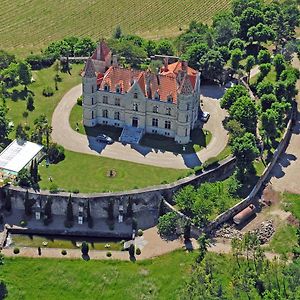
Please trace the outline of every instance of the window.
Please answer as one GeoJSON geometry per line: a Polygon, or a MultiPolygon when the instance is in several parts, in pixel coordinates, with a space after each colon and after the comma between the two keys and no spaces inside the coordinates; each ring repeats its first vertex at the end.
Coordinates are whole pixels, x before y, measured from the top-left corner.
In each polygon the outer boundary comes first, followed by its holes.
{"type": "Polygon", "coordinates": [[[187,104],[187,110],[191,109],[190,108],[190,104],[188,102],[187,104]]]}
{"type": "Polygon", "coordinates": [[[115,98],[115,104],[116,106],[120,106],[120,98],[115,98]]]}
{"type": "Polygon", "coordinates": [[[94,119],[94,111],[92,111],[92,119],[94,119]]]}
{"type": "Polygon", "coordinates": [[[153,113],[158,113],[158,106],[153,106],[153,113]]]}
{"type": "Polygon", "coordinates": [[[94,105],[94,98],[92,96],[91,100],[91,104],[94,105]]]}
{"type": "Polygon", "coordinates": [[[171,122],[167,120],[166,122],[165,120],[165,129],[171,129],[171,122]]]}
{"type": "Polygon", "coordinates": [[[133,109],[134,111],[138,111],[138,104],[136,103],[133,104],[133,109]]]}
{"type": "Polygon", "coordinates": [[[110,88],[108,84],[105,84],[104,87],[104,91],[105,91],[109,92],[110,88]]]}
{"type": "Polygon", "coordinates": [[[169,108],[166,108],[166,115],[171,115],[171,108],[167,107],[169,108]]]}
{"type": "Polygon", "coordinates": [[[187,114],[186,116],[186,122],[190,121],[189,120],[189,116],[187,114]]]}
{"type": "Polygon", "coordinates": [[[92,86],[92,93],[94,93],[94,86],[92,86]]]}
{"type": "Polygon", "coordinates": [[[114,119],[116,120],[120,120],[120,113],[119,112],[115,112],[114,115],[114,119]]]}
{"type": "Polygon", "coordinates": [[[160,100],[160,96],[156,90],[155,94],[154,98],[156,99],[154,100],[160,100]]]}
{"type": "Polygon", "coordinates": [[[116,93],[121,93],[121,89],[119,85],[117,85],[116,88],[116,93]]]}
{"type": "Polygon", "coordinates": [[[186,127],[185,132],[185,136],[187,136],[187,133],[188,131],[186,127]]]}
{"type": "Polygon", "coordinates": [[[167,101],[171,103],[173,102],[173,98],[172,95],[168,95],[167,97],[167,101]]]}
{"type": "Polygon", "coordinates": [[[103,110],[103,115],[102,113],[103,118],[108,118],[108,111],[107,110],[103,110]]]}
{"type": "Polygon", "coordinates": [[[104,104],[108,104],[108,97],[107,96],[103,96],[103,102],[104,104]]]}
{"type": "Polygon", "coordinates": [[[134,93],[134,98],[137,99],[138,98],[138,94],[136,93],[134,93]]]}
{"type": "Polygon", "coordinates": [[[158,127],[158,119],[157,118],[153,118],[152,121],[152,126],[154,127],[158,127]]]}

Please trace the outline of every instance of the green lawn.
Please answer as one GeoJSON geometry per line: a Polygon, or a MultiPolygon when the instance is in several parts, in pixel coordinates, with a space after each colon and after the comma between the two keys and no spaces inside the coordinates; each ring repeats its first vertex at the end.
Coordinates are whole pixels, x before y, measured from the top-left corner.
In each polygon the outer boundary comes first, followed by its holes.
{"type": "MultiPolygon", "coordinates": [[[[276,75],[275,68],[272,64],[271,70],[266,76],[264,79],[264,81],[266,81],[274,83],[276,82],[276,75]]],[[[252,84],[256,83],[259,76],[259,72],[258,74],[251,78],[250,80],[250,84],[252,84]]]]}
{"type": "Polygon", "coordinates": [[[51,42],[71,35],[84,36],[90,36],[96,40],[102,37],[110,37],[115,27],[119,24],[125,33],[139,34],[145,37],[156,39],[161,37],[178,35],[180,32],[179,28],[186,28],[190,22],[194,20],[206,23],[211,21],[213,15],[230,7],[230,0],[206,0],[200,2],[196,0],[176,1],[147,0],[143,1],[135,0],[129,2],[124,0],[105,0],[87,1],[71,0],[67,1],[53,0],[43,0],[19,1],[2,0],[0,15],[1,22],[0,35],[0,44],[2,48],[18,55],[27,56],[31,51],[38,53],[51,42]]]}
{"type": "Polygon", "coordinates": [[[283,200],[285,207],[285,209],[289,211],[299,220],[300,220],[300,195],[287,193],[283,193],[283,200]]]}
{"type": "Polygon", "coordinates": [[[136,263],[110,260],[106,261],[92,261],[60,259],[49,259],[5,258],[5,264],[1,267],[0,280],[4,280],[8,291],[8,297],[4,300],[39,299],[55,300],[58,299],[70,300],[83,299],[103,299],[115,300],[124,299],[128,300],[153,299],[157,300],[174,299],[178,299],[178,292],[183,284],[185,279],[188,275],[195,257],[196,253],[187,253],[183,251],[177,251],[151,260],[137,261],[136,263]]]}
{"type": "Polygon", "coordinates": [[[102,192],[127,190],[175,181],[180,177],[188,175],[191,171],[185,170],[180,170],[156,167],[133,163],[129,162],[91,155],[87,155],[68,151],[66,151],[66,159],[56,165],[45,166],[45,161],[40,165],[39,170],[41,176],[40,187],[43,189],[49,189],[52,183],[47,179],[51,176],[55,184],[59,187],[67,191],[72,191],[78,189],[82,192],[102,192]],[[110,170],[116,170],[116,177],[111,177],[108,176],[110,170]]]}
{"type": "MultiPolygon", "coordinates": [[[[32,112],[31,111],[26,119],[23,116],[23,112],[26,111],[26,101],[19,99],[15,101],[11,99],[6,102],[9,109],[8,116],[14,123],[16,128],[16,126],[18,123],[30,125],[32,130],[33,122],[40,114],[45,114],[50,122],[52,117],[53,112],[56,106],[61,99],[64,94],[70,89],[81,82],[81,78],[79,74],[83,67],[81,63],[72,65],[71,76],[67,73],[59,73],[62,79],[62,83],[58,83],[58,91],[55,91],[54,86],[54,82],[53,78],[56,73],[53,67],[48,68],[37,71],[33,71],[33,77],[35,81],[28,86],[28,90],[34,94],[34,104],[35,108],[32,112]],[[54,95],[51,97],[46,97],[42,95],[42,90],[47,86],[51,86],[54,90],[54,95]]],[[[22,92],[24,88],[23,86],[19,86],[10,89],[9,92],[11,93],[15,90],[19,91],[23,94],[22,92]]],[[[14,133],[12,132],[10,137],[14,137],[14,133]]]]}

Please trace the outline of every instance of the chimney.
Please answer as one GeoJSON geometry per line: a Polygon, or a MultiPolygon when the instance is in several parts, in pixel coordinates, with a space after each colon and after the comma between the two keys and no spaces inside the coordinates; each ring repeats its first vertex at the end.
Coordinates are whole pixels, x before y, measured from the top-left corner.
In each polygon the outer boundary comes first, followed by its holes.
{"type": "Polygon", "coordinates": [[[117,55],[113,55],[112,60],[113,60],[112,65],[114,67],[118,67],[118,62],[117,55]]]}
{"type": "Polygon", "coordinates": [[[164,71],[168,71],[168,57],[164,57],[164,71]]]}

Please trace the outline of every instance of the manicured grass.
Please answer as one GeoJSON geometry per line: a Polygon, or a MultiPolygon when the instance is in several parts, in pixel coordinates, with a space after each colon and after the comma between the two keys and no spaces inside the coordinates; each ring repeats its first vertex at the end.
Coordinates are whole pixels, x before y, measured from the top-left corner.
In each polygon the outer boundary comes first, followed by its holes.
{"type": "Polygon", "coordinates": [[[200,2],[196,0],[176,1],[146,0],[142,2],[138,0],[134,0],[130,2],[123,0],[82,1],[76,0],[63,1],[55,0],[50,1],[44,0],[33,0],[29,2],[2,0],[0,15],[1,22],[0,35],[0,42],[1,48],[8,50],[19,55],[27,56],[32,51],[37,53],[51,42],[71,35],[84,36],[90,36],[97,40],[104,36],[111,36],[115,27],[119,24],[125,33],[136,34],[155,39],[167,36],[173,36],[180,33],[180,27],[185,29],[192,20],[204,22],[210,22],[213,15],[230,7],[230,0],[206,0],[200,2]]]}
{"type": "Polygon", "coordinates": [[[62,299],[66,300],[85,299],[108,299],[113,300],[126,299],[130,300],[149,299],[161,300],[170,299],[178,299],[178,293],[191,270],[191,266],[195,259],[196,253],[187,253],[183,251],[176,251],[174,252],[151,260],[132,262],[116,261],[112,260],[106,261],[92,261],[60,259],[32,259],[16,257],[17,258],[5,258],[5,264],[1,266],[0,279],[5,282],[8,293],[6,300],[33,299],[45,299],[50,300],[62,299]]]}
{"type": "Polygon", "coordinates": [[[56,165],[45,166],[45,161],[40,165],[39,170],[41,176],[40,187],[43,189],[49,189],[52,183],[47,179],[51,176],[55,184],[59,187],[67,191],[71,191],[78,189],[82,192],[102,192],[127,190],[175,181],[180,177],[188,175],[190,171],[186,170],[180,170],[156,167],[133,163],[129,162],[91,155],[82,154],[69,151],[65,151],[66,159],[56,165]],[[107,176],[110,170],[116,170],[116,177],[111,177],[107,176]]]}
{"type": "MultiPolygon", "coordinates": [[[[66,92],[81,81],[79,74],[83,66],[79,64],[72,65],[71,75],[60,72],[59,74],[62,79],[62,82],[58,83],[58,90],[55,91],[53,78],[56,73],[53,66],[49,68],[37,71],[33,71],[34,82],[28,86],[28,90],[32,92],[34,96],[34,104],[35,108],[32,112],[28,112],[28,117],[25,119],[22,114],[26,109],[26,101],[19,99],[15,101],[11,99],[6,101],[7,107],[9,108],[8,117],[14,122],[15,128],[19,122],[24,125],[27,124],[33,129],[33,121],[42,114],[45,114],[50,122],[51,122],[53,112],[56,106],[66,92]],[[51,97],[46,97],[41,94],[46,85],[52,87],[54,91],[54,95],[51,97]]],[[[9,89],[10,94],[15,90],[16,90],[23,94],[24,86],[20,86],[9,89]]],[[[14,132],[12,132],[10,137],[14,137],[14,132]]]]}
{"type": "Polygon", "coordinates": [[[259,176],[261,176],[263,174],[263,170],[264,171],[266,166],[264,164],[261,159],[258,159],[254,161],[254,166],[256,171],[256,175],[259,176]]]}
{"type": "Polygon", "coordinates": [[[296,227],[293,226],[288,224],[282,224],[276,231],[274,235],[271,240],[267,249],[279,254],[287,254],[292,252],[293,246],[297,245],[296,227]]]}
{"type": "Polygon", "coordinates": [[[283,199],[285,207],[285,209],[289,211],[300,221],[300,195],[296,194],[287,193],[283,193],[283,199]]]}
{"type": "MultiPolygon", "coordinates": [[[[66,238],[65,240],[60,237],[45,237],[41,236],[33,235],[12,234],[11,236],[13,243],[10,247],[39,247],[43,248],[45,247],[50,248],[73,249],[79,249],[83,239],[78,239],[74,238],[70,239],[66,238]],[[48,244],[44,245],[44,243],[45,242],[48,244]]],[[[124,245],[117,241],[107,240],[103,240],[95,238],[95,239],[86,238],[85,240],[89,245],[89,249],[94,250],[114,250],[121,251],[124,245]],[[104,247],[108,244],[110,245],[109,249],[104,247]]]]}
{"type": "MultiPolygon", "coordinates": [[[[276,82],[276,76],[275,67],[272,65],[270,72],[268,73],[264,79],[264,81],[266,81],[274,83],[276,82]]],[[[250,80],[250,84],[252,84],[256,83],[259,76],[259,72],[258,74],[251,78],[250,80]]]]}

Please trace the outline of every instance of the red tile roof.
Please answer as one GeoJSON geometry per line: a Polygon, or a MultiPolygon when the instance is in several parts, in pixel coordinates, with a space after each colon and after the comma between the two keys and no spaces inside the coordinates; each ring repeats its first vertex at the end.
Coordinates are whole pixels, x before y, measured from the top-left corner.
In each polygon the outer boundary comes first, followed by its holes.
{"type": "Polygon", "coordinates": [[[111,51],[107,44],[102,40],[101,40],[96,49],[92,55],[91,58],[97,60],[105,61],[106,57],[110,54],[111,51]]]}

